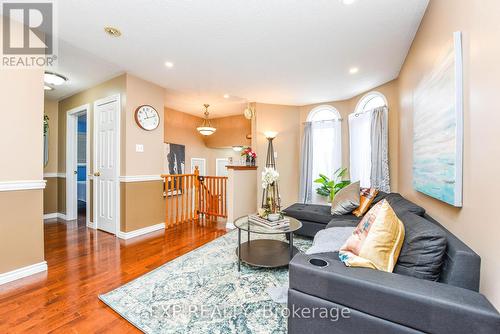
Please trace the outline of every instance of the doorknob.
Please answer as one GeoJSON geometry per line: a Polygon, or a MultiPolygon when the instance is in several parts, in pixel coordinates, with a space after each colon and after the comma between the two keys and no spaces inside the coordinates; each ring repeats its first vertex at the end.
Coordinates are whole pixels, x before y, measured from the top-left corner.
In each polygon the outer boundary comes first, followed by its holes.
{"type": "Polygon", "coordinates": [[[76,175],[79,173],[75,170],[74,173],[76,175]]]}
{"type": "Polygon", "coordinates": [[[101,175],[100,172],[96,172],[95,171],[94,176],[99,177],[101,175]]]}

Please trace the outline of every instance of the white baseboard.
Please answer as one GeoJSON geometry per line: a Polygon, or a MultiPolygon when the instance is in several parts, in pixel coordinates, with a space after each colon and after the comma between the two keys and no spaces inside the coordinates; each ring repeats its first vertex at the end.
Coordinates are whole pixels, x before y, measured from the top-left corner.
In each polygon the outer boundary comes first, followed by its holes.
{"type": "Polygon", "coordinates": [[[226,228],[229,229],[234,229],[237,227],[231,222],[227,222],[226,224],[226,228]]]}
{"type": "Polygon", "coordinates": [[[4,273],[0,274],[0,285],[10,282],[48,270],[47,261],[42,262],[27,266],[4,273]]]}
{"type": "Polygon", "coordinates": [[[165,229],[165,224],[163,223],[162,223],[150,226],[136,230],[130,232],[126,232],[118,231],[116,235],[118,238],[127,240],[128,239],[134,238],[143,235],[156,231],[163,229],[165,229]]]}
{"type": "Polygon", "coordinates": [[[49,219],[56,219],[56,218],[67,221],[67,218],[65,214],[61,213],[50,213],[48,214],[44,214],[43,218],[44,220],[49,219]]]}
{"type": "Polygon", "coordinates": [[[95,224],[92,222],[88,222],[87,225],[88,228],[95,229],[97,228],[96,224],[95,224]]]}

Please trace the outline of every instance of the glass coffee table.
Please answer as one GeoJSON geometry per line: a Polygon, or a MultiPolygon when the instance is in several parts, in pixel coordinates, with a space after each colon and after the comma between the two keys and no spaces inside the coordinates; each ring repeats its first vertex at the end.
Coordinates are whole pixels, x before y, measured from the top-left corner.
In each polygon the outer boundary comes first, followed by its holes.
{"type": "Polygon", "coordinates": [[[238,259],[238,271],[240,271],[242,261],[253,266],[268,268],[273,268],[287,266],[294,255],[298,252],[297,248],[293,246],[293,233],[302,227],[302,223],[294,218],[286,216],[290,221],[289,227],[278,229],[272,229],[253,223],[248,220],[248,216],[244,216],[235,220],[234,224],[238,230],[238,245],[236,252],[238,259]],[[270,239],[260,239],[250,240],[250,233],[266,235],[273,235],[282,234],[287,235],[288,243],[283,241],[270,239]],[[241,232],[246,230],[248,238],[247,242],[241,243],[241,232]]]}

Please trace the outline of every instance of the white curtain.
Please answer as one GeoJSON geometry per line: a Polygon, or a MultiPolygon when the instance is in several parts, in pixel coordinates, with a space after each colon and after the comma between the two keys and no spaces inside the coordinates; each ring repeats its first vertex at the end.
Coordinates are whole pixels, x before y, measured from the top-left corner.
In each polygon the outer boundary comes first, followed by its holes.
{"type": "Polygon", "coordinates": [[[349,114],[349,126],[350,148],[350,178],[352,182],[360,181],[360,186],[363,188],[369,188],[371,185],[370,179],[371,173],[371,122],[372,112],[366,112],[364,113],[349,114]]]}
{"type": "MultiPolygon", "coordinates": [[[[331,178],[332,178],[335,171],[342,167],[341,134],[341,120],[332,120],[330,121],[326,121],[312,122],[313,161],[312,176],[312,180],[319,178],[319,174],[323,174],[331,178]]],[[[313,192],[312,203],[322,203],[327,200],[316,193],[316,190],[320,185],[313,183],[313,192]]]]}

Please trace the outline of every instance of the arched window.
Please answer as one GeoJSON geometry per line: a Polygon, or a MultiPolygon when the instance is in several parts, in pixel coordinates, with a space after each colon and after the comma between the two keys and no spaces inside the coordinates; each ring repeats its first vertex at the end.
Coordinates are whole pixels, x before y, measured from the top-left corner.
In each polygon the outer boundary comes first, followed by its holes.
{"type": "MultiPolygon", "coordinates": [[[[342,167],[341,121],[340,113],[334,107],[327,105],[321,105],[311,110],[306,120],[311,123],[312,151],[312,178],[311,182],[319,178],[319,174],[323,174],[330,178],[332,178],[335,171],[342,167]]],[[[312,191],[312,202],[323,202],[327,199],[316,194],[316,188],[321,185],[312,183],[311,187],[312,191]]]]}
{"type": "Polygon", "coordinates": [[[372,164],[375,163],[373,166],[378,171],[386,166],[387,138],[387,108],[380,110],[381,107],[387,107],[387,100],[383,94],[376,92],[370,92],[362,97],[359,101],[353,113],[349,115],[350,160],[350,173],[351,181],[360,181],[360,186],[364,188],[368,188],[373,186],[385,191],[389,190],[388,186],[381,186],[381,183],[388,183],[388,179],[381,180],[376,180],[377,184],[373,184],[372,169],[372,164]],[[372,148],[377,151],[383,150],[383,157],[372,156],[372,148]],[[373,121],[375,116],[378,120],[378,122],[373,121]],[[377,140],[373,141],[374,135],[376,136],[377,140]]]}
{"type": "Polygon", "coordinates": [[[387,106],[387,101],[384,95],[380,93],[376,92],[370,92],[362,97],[358,103],[355,110],[355,113],[361,113],[373,110],[379,107],[387,106]]]}

